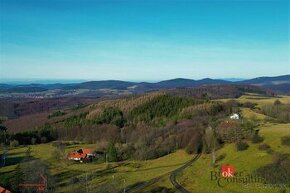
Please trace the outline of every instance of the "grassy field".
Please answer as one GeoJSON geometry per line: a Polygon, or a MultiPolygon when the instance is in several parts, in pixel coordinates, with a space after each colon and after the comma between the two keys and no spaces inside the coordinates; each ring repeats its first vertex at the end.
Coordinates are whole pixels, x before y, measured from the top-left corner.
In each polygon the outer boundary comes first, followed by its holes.
{"type": "Polygon", "coordinates": [[[241,108],[241,112],[244,118],[255,120],[260,121],[264,121],[267,116],[263,114],[258,113],[248,108],[241,108]]]}
{"type": "MultiPolygon", "coordinates": [[[[249,102],[255,103],[260,107],[264,105],[271,104],[273,104],[277,99],[281,101],[282,103],[286,104],[290,104],[290,96],[284,96],[284,95],[276,97],[266,97],[258,95],[253,95],[249,93],[248,95],[244,95],[236,99],[234,99],[242,103],[249,102]]],[[[231,100],[233,99],[219,99],[219,101],[226,101],[231,100]]]]}
{"type": "MultiPolygon", "coordinates": [[[[45,161],[49,166],[51,173],[56,177],[58,192],[71,192],[70,190],[75,187],[71,186],[63,186],[69,183],[70,179],[74,177],[83,177],[87,174],[94,178],[89,180],[88,185],[91,190],[95,190],[104,184],[109,185],[113,185],[114,190],[121,190],[124,185],[127,186],[132,185],[138,182],[149,180],[167,173],[179,167],[189,160],[192,157],[181,150],[166,156],[157,159],[145,161],[128,161],[117,163],[111,163],[109,167],[104,163],[82,163],[62,161],[58,161],[53,158],[54,147],[50,144],[31,145],[32,156],[45,161]]],[[[8,151],[8,166],[1,168],[0,173],[0,181],[5,177],[13,176],[13,173],[17,163],[24,157],[27,147],[18,147],[20,148],[15,148],[8,151]]],[[[67,147],[66,152],[83,147],[88,147],[92,148],[95,146],[91,144],[83,144],[81,145],[73,145],[67,147]]]]}
{"type": "MultiPolygon", "coordinates": [[[[211,181],[210,171],[218,171],[218,167],[214,169],[211,165],[211,155],[203,155],[200,159],[184,172],[178,179],[182,185],[192,192],[201,193],[206,193],[217,192],[224,193],[228,192],[239,193],[249,192],[256,193],[268,193],[279,192],[279,189],[271,188],[259,188],[260,184],[251,184],[246,187],[241,184],[230,184],[223,188],[221,188],[218,186],[216,181],[211,181]]],[[[217,152],[218,155],[225,155],[225,158],[218,163],[218,165],[225,164],[233,165],[236,171],[241,171],[246,173],[250,173],[259,167],[267,164],[271,162],[273,155],[266,152],[258,149],[258,144],[253,144],[249,142],[250,146],[247,150],[238,152],[233,144],[229,144],[224,147],[217,152]]],[[[279,124],[275,125],[265,125],[260,128],[261,136],[263,136],[265,139],[263,143],[270,145],[272,149],[276,152],[286,153],[290,153],[290,148],[286,146],[281,145],[281,136],[290,136],[290,124],[279,124]]]]}
{"type": "Polygon", "coordinates": [[[259,105],[273,104],[277,99],[281,101],[282,103],[286,104],[290,104],[290,96],[286,96],[272,97],[253,96],[249,95],[244,95],[242,96],[238,99],[238,100],[243,103],[246,102],[250,102],[257,103],[259,105]]]}
{"type": "MultiPolygon", "coordinates": [[[[234,144],[229,144],[217,151],[217,155],[223,155],[225,156],[223,160],[219,160],[215,169],[212,165],[211,155],[204,155],[191,166],[185,170],[177,178],[177,179],[181,185],[191,192],[198,193],[210,193],[214,192],[225,193],[231,192],[232,193],[279,193],[280,188],[274,187],[264,186],[260,183],[251,183],[246,186],[242,184],[236,184],[232,183],[228,184],[221,181],[221,184],[226,186],[222,188],[218,186],[217,182],[211,180],[211,171],[220,172],[219,168],[222,164],[227,165],[233,165],[236,171],[241,171],[246,174],[249,174],[256,169],[269,163],[271,163],[273,156],[274,155],[258,149],[258,144],[253,144],[248,142],[250,146],[247,150],[238,152],[236,149],[234,144]]],[[[286,146],[281,145],[281,136],[290,136],[290,124],[280,124],[272,125],[268,124],[261,127],[260,128],[261,135],[266,139],[262,142],[271,146],[271,149],[276,152],[285,153],[290,153],[290,148],[286,146]]],[[[166,187],[171,189],[175,192],[178,192],[172,185],[169,180],[169,176],[166,176],[159,182],[145,189],[140,192],[147,192],[156,187],[166,187]]],[[[285,191],[290,192],[289,188],[285,191]]]]}

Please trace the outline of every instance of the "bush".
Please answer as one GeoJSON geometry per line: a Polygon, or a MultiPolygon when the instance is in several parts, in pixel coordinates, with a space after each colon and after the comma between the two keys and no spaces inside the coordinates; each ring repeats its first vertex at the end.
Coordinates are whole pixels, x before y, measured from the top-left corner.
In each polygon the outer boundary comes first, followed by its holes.
{"type": "Polygon", "coordinates": [[[117,159],[117,150],[114,144],[113,143],[109,143],[107,149],[107,158],[109,162],[115,162],[119,161],[117,159]]]}
{"type": "Polygon", "coordinates": [[[16,140],[12,140],[10,143],[10,146],[13,147],[17,147],[19,144],[20,143],[16,140]]]}
{"type": "Polygon", "coordinates": [[[66,148],[65,144],[64,144],[60,142],[55,142],[51,145],[55,147],[52,154],[52,157],[56,160],[61,161],[59,160],[64,160],[66,156],[65,155],[65,146],[66,148]]]}
{"type": "Polygon", "coordinates": [[[226,156],[226,154],[222,154],[220,155],[216,158],[216,162],[218,162],[224,160],[224,159],[226,156]]]}
{"type": "Polygon", "coordinates": [[[75,177],[71,177],[68,182],[68,185],[73,185],[79,183],[79,178],[78,178],[74,176],[75,177]]]}
{"type": "Polygon", "coordinates": [[[0,124],[1,124],[9,119],[7,118],[9,117],[0,116],[0,124]]]}
{"type": "Polygon", "coordinates": [[[247,149],[248,149],[249,145],[245,142],[241,141],[237,142],[236,145],[237,151],[243,151],[247,149]]]}
{"type": "Polygon", "coordinates": [[[252,143],[260,143],[265,139],[257,134],[254,134],[251,139],[252,143]]]}
{"type": "Polygon", "coordinates": [[[45,137],[41,137],[41,141],[40,139],[41,143],[47,143],[47,138],[45,137]]]}
{"type": "Polygon", "coordinates": [[[273,154],[274,152],[274,150],[273,150],[270,148],[265,151],[269,154],[273,154]]]}
{"type": "Polygon", "coordinates": [[[32,137],[31,140],[31,144],[34,145],[36,144],[37,139],[34,137],[32,137]]]}
{"type": "Polygon", "coordinates": [[[290,136],[284,136],[286,137],[282,137],[281,140],[281,144],[284,145],[290,146],[290,136]]]}
{"type": "Polygon", "coordinates": [[[258,149],[261,150],[267,150],[271,147],[267,144],[263,143],[264,144],[259,145],[258,149]]]}
{"type": "Polygon", "coordinates": [[[61,116],[67,114],[65,112],[61,111],[57,111],[52,113],[47,117],[50,118],[61,116]]]}
{"type": "Polygon", "coordinates": [[[280,100],[278,100],[278,99],[274,101],[274,105],[281,105],[282,104],[280,100]]]}
{"type": "Polygon", "coordinates": [[[241,125],[242,129],[247,130],[252,130],[258,126],[258,124],[257,123],[250,120],[244,120],[244,121],[241,125]]]}

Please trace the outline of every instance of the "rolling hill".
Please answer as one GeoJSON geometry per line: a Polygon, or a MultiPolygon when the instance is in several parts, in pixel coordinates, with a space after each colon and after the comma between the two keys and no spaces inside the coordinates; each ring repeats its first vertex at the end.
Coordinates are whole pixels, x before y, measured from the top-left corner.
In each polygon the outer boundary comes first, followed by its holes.
{"type": "Polygon", "coordinates": [[[197,80],[180,78],[162,81],[154,83],[142,82],[132,82],[116,80],[90,81],[81,83],[63,84],[36,84],[18,85],[0,84],[0,93],[36,93],[54,90],[68,91],[83,90],[89,90],[98,91],[103,89],[110,90],[116,90],[118,91],[123,90],[127,90],[133,93],[140,93],[155,90],[169,89],[176,88],[184,87],[188,88],[209,85],[251,85],[260,86],[274,91],[280,93],[289,94],[290,80],[290,75],[283,75],[285,76],[267,77],[257,77],[257,78],[233,82],[220,79],[212,79],[208,78],[197,80]]]}

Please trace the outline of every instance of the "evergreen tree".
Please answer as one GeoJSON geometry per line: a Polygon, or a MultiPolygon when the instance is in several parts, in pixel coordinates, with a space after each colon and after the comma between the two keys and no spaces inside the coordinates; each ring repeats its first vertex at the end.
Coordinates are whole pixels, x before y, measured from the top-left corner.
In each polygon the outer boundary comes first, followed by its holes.
{"type": "Polygon", "coordinates": [[[117,149],[116,149],[114,144],[113,143],[109,143],[107,149],[107,156],[108,156],[107,158],[109,162],[116,162],[117,160],[117,149]]]}

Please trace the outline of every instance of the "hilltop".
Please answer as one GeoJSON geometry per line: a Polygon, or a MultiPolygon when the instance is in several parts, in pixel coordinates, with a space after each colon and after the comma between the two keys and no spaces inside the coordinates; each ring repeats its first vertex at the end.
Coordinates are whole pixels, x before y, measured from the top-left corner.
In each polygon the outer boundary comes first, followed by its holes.
{"type": "Polygon", "coordinates": [[[289,90],[288,90],[290,83],[290,75],[283,75],[285,76],[267,77],[259,77],[257,78],[233,82],[219,79],[213,79],[207,78],[198,80],[178,78],[176,79],[166,80],[154,83],[142,82],[132,82],[116,80],[90,81],[81,83],[63,84],[30,84],[18,85],[0,84],[0,97],[17,96],[23,96],[23,93],[30,94],[33,96],[46,97],[73,96],[101,96],[111,94],[119,94],[142,93],[150,91],[166,89],[178,88],[183,87],[189,88],[210,85],[253,85],[275,90],[277,92],[289,94],[289,90]]]}

